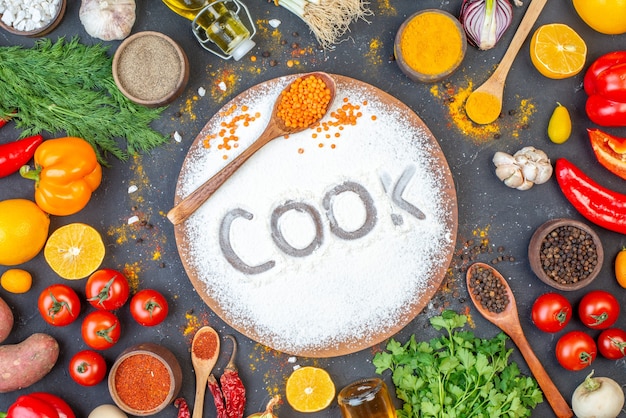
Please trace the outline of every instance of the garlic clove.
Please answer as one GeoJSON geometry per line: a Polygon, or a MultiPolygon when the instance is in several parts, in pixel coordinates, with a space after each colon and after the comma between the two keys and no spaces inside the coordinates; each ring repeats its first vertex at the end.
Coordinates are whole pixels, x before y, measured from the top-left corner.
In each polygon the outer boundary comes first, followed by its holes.
{"type": "Polygon", "coordinates": [[[524,181],[520,186],[516,187],[517,190],[521,190],[522,191],[530,189],[534,184],[533,182],[528,180],[524,180],[524,181]]]}
{"type": "Polygon", "coordinates": [[[553,168],[551,164],[549,163],[538,164],[538,170],[537,175],[534,181],[537,184],[542,184],[548,181],[551,177],[553,173],[553,168]]]}
{"type": "Polygon", "coordinates": [[[505,185],[512,188],[516,188],[520,187],[524,183],[524,179],[521,170],[516,170],[511,176],[503,180],[505,185]]]}
{"type": "Polygon", "coordinates": [[[495,171],[498,178],[503,181],[508,178],[512,176],[516,171],[519,171],[519,167],[517,165],[511,164],[504,164],[504,165],[497,166],[495,171]]]}
{"type": "Polygon", "coordinates": [[[509,154],[504,152],[498,151],[493,155],[492,162],[497,166],[505,164],[515,164],[515,159],[509,154]]]}
{"type": "Polygon", "coordinates": [[[531,162],[527,164],[522,167],[522,173],[526,181],[536,182],[535,181],[539,170],[536,164],[531,162]]]}
{"type": "Polygon", "coordinates": [[[136,19],[136,7],[135,0],[82,0],[79,12],[79,18],[85,30],[90,36],[107,41],[124,39],[129,35],[136,19]]]}

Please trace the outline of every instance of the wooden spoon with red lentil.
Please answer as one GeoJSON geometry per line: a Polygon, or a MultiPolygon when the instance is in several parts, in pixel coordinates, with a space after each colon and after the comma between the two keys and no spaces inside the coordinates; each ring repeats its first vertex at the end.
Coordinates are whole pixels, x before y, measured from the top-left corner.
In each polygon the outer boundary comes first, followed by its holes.
{"type": "Polygon", "coordinates": [[[191,357],[196,377],[196,384],[195,399],[192,418],[202,418],[205,395],[209,376],[216,363],[219,356],[220,348],[220,340],[219,336],[215,330],[207,325],[198,330],[194,336],[191,347],[191,357]]]}
{"type": "Polygon", "coordinates": [[[519,320],[519,316],[513,292],[502,275],[492,266],[482,263],[474,263],[467,270],[466,279],[469,295],[477,310],[488,320],[497,326],[509,336],[519,349],[543,392],[546,399],[558,418],[568,418],[573,416],[573,412],[555,385],[534,353],[525,336],[519,320]]]}
{"type": "Polygon", "coordinates": [[[255,153],[270,141],[281,136],[299,132],[309,127],[323,118],[334,99],[336,91],[336,86],[332,76],[322,72],[314,72],[300,76],[282,91],[275,104],[268,124],[259,138],[221,170],[194,191],[187,196],[168,212],[167,217],[175,225],[182,223],[192,214],[246,161],[255,153]]]}

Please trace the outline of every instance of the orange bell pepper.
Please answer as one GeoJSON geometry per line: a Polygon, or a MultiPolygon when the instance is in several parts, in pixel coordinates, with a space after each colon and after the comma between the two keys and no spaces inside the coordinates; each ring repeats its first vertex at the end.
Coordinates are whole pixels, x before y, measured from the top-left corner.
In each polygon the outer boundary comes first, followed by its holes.
{"type": "Polygon", "coordinates": [[[100,185],[102,177],[102,168],[97,159],[97,155],[91,145],[82,138],[74,137],[64,137],[44,141],[37,149],[34,156],[35,169],[32,169],[28,166],[23,166],[19,173],[24,177],[35,180],[35,201],[40,208],[47,213],[59,216],[64,216],[76,213],[84,208],[90,200],[92,193],[100,185]]]}

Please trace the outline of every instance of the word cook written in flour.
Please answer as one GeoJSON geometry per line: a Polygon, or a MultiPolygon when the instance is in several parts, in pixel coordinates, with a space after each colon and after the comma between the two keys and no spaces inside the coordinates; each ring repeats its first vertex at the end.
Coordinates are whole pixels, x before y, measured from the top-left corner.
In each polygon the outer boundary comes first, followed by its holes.
{"type": "MultiPolygon", "coordinates": [[[[372,197],[365,187],[355,181],[347,181],[330,189],[325,195],[322,202],[331,233],[344,240],[355,240],[365,236],[375,227],[377,220],[377,211],[372,197]],[[361,226],[355,230],[347,230],[340,225],[334,213],[333,202],[336,197],[347,192],[354,193],[361,201],[365,210],[365,218],[361,226]]],[[[324,239],[322,215],[319,210],[310,204],[303,202],[289,200],[274,209],[271,215],[270,225],[272,239],[277,247],[286,254],[295,257],[305,257],[311,254],[322,245],[324,239]],[[315,228],[315,235],[309,244],[303,248],[296,248],[288,242],[279,226],[280,220],[289,211],[295,211],[308,215],[311,219],[315,228]]],[[[238,219],[252,220],[255,215],[241,208],[234,208],[225,215],[220,225],[219,238],[219,245],[227,261],[237,270],[248,275],[260,274],[275,267],[276,262],[272,260],[253,266],[248,264],[241,259],[234,250],[230,240],[232,223],[238,219]]],[[[426,219],[424,213],[417,207],[401,197],[415,172],[415,166],[409,166],[402,174],[391,190],[385,189],[390,195],[393,202],[400,208],[420,220],[426,219]]],[[[395,225],[399,225],[403,223],[401,215],[394,213],[391,218],[395,225]]]]}

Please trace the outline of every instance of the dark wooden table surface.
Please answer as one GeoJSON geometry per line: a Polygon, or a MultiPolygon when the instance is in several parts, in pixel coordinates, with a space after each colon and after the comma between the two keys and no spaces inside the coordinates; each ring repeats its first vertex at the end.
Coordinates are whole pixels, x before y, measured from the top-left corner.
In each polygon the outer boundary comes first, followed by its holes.
{"type": "MultiPolygon", "coordinates": [[[[517,299],[523,328],[536,353],[566,399],[590,371],[568,372],[555,361],[554,348],[560,334],[545,334],[536,329],[530,319],[530,307],[537,296],[552,289],[535,278],[527,260],[527,245],[534,230],[547,220],[562,217],[584,220],[566,200],[554,179],[524,192],[507,188],[496,178],[491,160],[496,150],[512,153],[529,144],[545,151],[553,161],[567,156],[601,184],[626,193],[625,182],[602,168],[594,158],[585,129],[593,126],[584,112],[583,73],[565,80],[551,80],[540,75],[531,64],[527,39],[512,67],[505,90],[503,115],[495,124],[500,132],[496,136],[489,129],[464,126],[454,114],[463,91],[484,81],[501,58],[529,2],[514,10],[514,23],[494,50],[480,51],[470,46],[461,68],[447,80],[434,84],[416,84],[402,74],[393,59],[393,40],[399,25],[413,12],[428,8],[444,9],[458,16],[461,1],[371,1],[372,15],[349,26],[351,30],[334,50],[322,51],[305,24],[289,12],[263,0],[246,0],[257,26],[256,47],[242,61],[224,61],[202,49],[193,38],[189,22],[174,14],[159,0],[137,0],[137,19],[132,32],[151,30],[163,32],[182,45],[190,60],[190,80],[184,93],[168,107],[153,127],[165,134],[180,133],[182,142],[173,140],[150,153],[134,156],[125,162],[111,160],[111,167],[105,169],[103,182],[86,209],[70,217],[51,217],[51,230],[74,221],[90,223],[102,233],[107,250],[103,266],[125,271],[139,288],[153,287],[167,295],[171,309],[168,319],[160,326],[145,329],[133,323],[127,310],[120,311],[121,321],[127,326],[118,344],[104,353],[109,365],[124,348],[145,341],[160,343],[174,352],[183,367],[184,379],[181,395],[193,404],[195,382],[189,354],[191,338],[199,325],[211,325],[222,334],[234,333],[240,343],[238,362],[248,396],[246,415],[261,410],[272,394],[284,394],[285,382],[295,365],[316,365],[329,371],[338,389],[356,379],[376,374],[371,361],[374,353],[384,348],[384,343],[353,354],[330,358],[299,358],[273,351],[235,332],[207,307],[191,285],[180,260],[171,223],[164,217],[173,204],[177,178],[188,149],[202,127],[225,103],[246,89],[278,76],[318,70],[348,76],[379,87],[408,105],[425,122],[439,142],[452,171],[456,187],[459,211],[457,244],[450,271],[431,303],[394,338],[404,342],[416,332],[422,340],[436,335],[427,321],[446,307],[470,314],[477,335],[490,338],[499,331],[470,307],[464,283],[464,271],[470,260],[490,262],[500,255],[507,257],[496,266],[509,281],[517,299]],[[557,101],[569,108],[573,123],[573,137],[564,145],[551,144],[546,135],[547,122],[557,101]],[[278,18],[282,24],[274,30],[267,22],[278,18]],[[138,215],[140,222],[128,226],[130,217],[138,215]],[[481,243],[490,251],[477,254],[481,243]],[[127,192],[130,185],[138,186],[136,193],[127,192]],[[207,92],[203,97],[197,93],[201,87],[207,92]]],[[[0,410],[5,410],[20,394],[45,390],[63,396],[83,418],[97,405],[112,402],[105,382],[88,389],[73,383],[66,368],[72,354],[87,347],[80,337],[80,321],[63,328],[52,328],[44,323],[36,309],[36,297],[48,284],[59,281],[40,255],[21,267],[33,272],[34,288],[23,296],[0,291],[13,310],[17,322],[7,343],[17,343],[34,332],[46,332],[58,339],[62,350],[57,365],[42,381],[26,389],[0,395],[0,410]]],[[[588,44],[588,64],[603,53],[626,48],[626,35],[612,36],[597,34],[580,20],[569,0],[550,0],[535,25],[558,22],[571,25],[588,44]]],[[[591,287],[609,289],[624,303],[626,295],[613,278],[613,259],[626,242],[625,236],[593,226],[602,239],[606,255],[601,275],[591,287]]],[[[78,19],[79,1],[70,0],[62,23],[49,38],[78,36],[86,44],[101,42],[87,35],[78,19]]],[[[32,184],[16,175],[0,180],[0,199],[32,198],[32,184]]],[[[593,365],[597,376],[611,376],[624,385],[624,362],[598,358],[593,365]]],[[[36,40],[0,32],[0,45],[32,46],[36,40]]],[[[7,142],[18,135],[9,124],[0,133],[0,142],[7,142]]],[[[303,417],[284,403],[277,412],[284,417],[303,417]]],[[[335,404],[312,417],[340,417],[335,404]]],[[[545,401],[532,414],[537,417],[553,416],[545,401]]],[[[566,294],[574,305],[588,289],[566,294]]],[[[517,350],[513,357],[525,373],[529,371],[517,350]]],[[[173,405],[158,416],[176,417],[173,405]]],[[[104,42],[112,55],[120,42],[104,42]]],[[[208,398],[205,417],[216,416],[208,398]]],[[[69,284],[83,293],[84,280],[69,284]]],[[[614,134],[626,136],[625,129],[611,129],[614,134]]],[[[625,314],[616,325],[626,327],[625,314]]],[[[569,329],[580,329],[575,322],[569,329]]],[[[226,365],[220,360],[218,371],[226,365]]]]}

